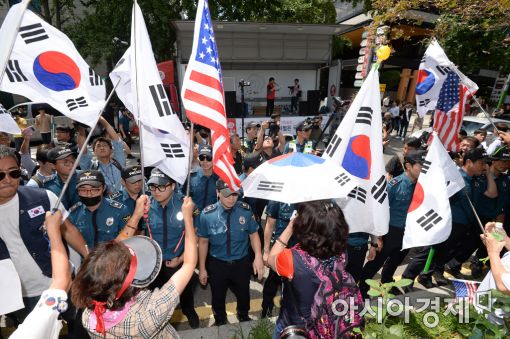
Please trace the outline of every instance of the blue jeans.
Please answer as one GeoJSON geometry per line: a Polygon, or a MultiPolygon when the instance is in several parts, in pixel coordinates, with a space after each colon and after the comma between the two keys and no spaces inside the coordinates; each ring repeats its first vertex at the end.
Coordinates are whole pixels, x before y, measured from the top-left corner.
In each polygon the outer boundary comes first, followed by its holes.
{"type": "Polygon", "coordinates": [[[281,331],[284,329],[283,323],[278,320],[280,319],[277,319],[276,324],[273,335],[273,339],[278,339],[280,336],[281,331]]]}

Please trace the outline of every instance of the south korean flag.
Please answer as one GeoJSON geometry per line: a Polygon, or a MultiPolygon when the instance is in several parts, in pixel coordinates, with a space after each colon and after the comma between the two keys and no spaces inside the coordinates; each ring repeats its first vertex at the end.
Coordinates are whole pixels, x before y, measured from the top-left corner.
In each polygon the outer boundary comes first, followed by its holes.
{"type": "MultiPolygon", "coordinates": [[[[65,115],[72,119],[90,126],[94,125],[105,104],[105,87],[103,82],[87,64],[78,52],[72,42],[66,35],[47,23],[29,10],[25,10],[16,36],[12,51],[5,62],[5,72],[0,85],[0,90],[24,96],[35,102],[46,102],[65,115]]],[[[5,42],[12,41],[12,30],[7,30],[2,27],[0,41],[5,42]]],[[[6,20],[5,24],[13,23],[11,19],[6,20]]],[[[7,50],[10,46],[4,46],[7,50]]]]}
{"type": "Polygon", "coordinates": [[[431,146],[423,164],[414,192],[412,201],[408,211],[402,249],[405,249],[422,246],[427,246],[440,243],[446,240],[451,232],[452,222],[451,210],[448,196],[452,195],[464,186],[464,182],[461,176],[436,133],[434,131],[433,140],[431,146]]]}
{"type": "Polygon", "coordinates": [[[389,207],[387,194],[382,142],[382,126],[378,71],[372,70],[367,77],[337,130],[333,136],[323,156],[325,158],[329,158],[341,166],[351,175],[362,183],[350,192],[347,199],[337,201],[343,211],[351,233],[356,232],[364,232],[380,236],[387,233],[389,220],[389,207]]]}

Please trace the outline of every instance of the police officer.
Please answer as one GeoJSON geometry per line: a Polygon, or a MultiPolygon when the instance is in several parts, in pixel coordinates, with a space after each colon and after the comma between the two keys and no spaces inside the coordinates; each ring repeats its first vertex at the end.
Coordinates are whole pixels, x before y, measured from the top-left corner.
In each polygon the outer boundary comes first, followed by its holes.
{"type": "Polygon", "coordinates": [[[365,261],[365,257],[369,262],[375,258],[376,252],[379,247],[377,240],[379,238],[374,236],[371,242],[370,241],[370,236],[368,233],[360,232],[355,232],[348,235],[346,253],[347,251],[347,263],[345,267],[346,271],[350,273],[356,282],[359,282],[365,261]],[[367,258],[367,251],[369,248],[369,241],[370,243],[370,250],[367,258]]]}
{"type": "Polygon", "coordinates": [[[247,154],[254,152],[255,146],[257,142],[257,136],[259,129],[261,126],[260,124],[253,121],[246,125],[245,130],[246,134],[244,139],[243,141],[243,145],[242,150],[247,154]]]}
{"type": "Polygon", "coordinates": [[[223,180],[218,180],[216,185],[219,201],[212,205],[207,206],[201,213],[197,234],[199,238],[199,276],[201,284],[205,285],[209,281],[211,285],[212,301],[212,307],[215,319],[215,326],[226,324],[225,300],[227,288],[230,287],[237,299],[237,316],[240,321],[249,321],[250,295],[249,285],[251,272],[248,251],[249,242],[255,254],[255,258],[252,265],[254,274],[261,280],[264,273],[260,242],[257,231],[258,227],[248,204],[237,201],[239,193],[231,190],[223,180]]]}
{"type": "MultiPolygon", "coordinates": [[[[295,210],[295,206],[296,205],[273,201],[269,201],[267,205],[266,212],[267,216],[264,231],[264,243],[263,260],[266,266],[271,247],[274,242],[286,228],[295,210]]],[[[264,283],[263,290],[263,297],[261,318],[269,317],[272,316],[272,311],[274,307],[274,302],[273,300],[276,295],[279,286],[281,286],[281,279],[279,275],[271,269],[264,283]]],[[[289,247],[295,245],[292,236],[288,243],[289,247]]]]}
{"type": "Polygon", "coordinates": [[[405,172],[391,180],[387,185],[387,189],[389,201],[390,213],[389,229],[387,234],[383,236],[383,246],[380,252],[376,253],[374,260],[367,262],[363,268],[360,281],[360,290],[365,297],[369,287],[365,282],[366,279],[372,279],[382,266],[381,283],[393,282],[393,276],[398,266],[403,261],[409,250],[402,250],[402,243],[406,222],[407,212],[412,200],[415,187],[426,153],[425,151],[410,152],[404,158],[404,164],[405,172]]]}
{"type": "Polygon", "coordinates": [[[301,122],[296,126],[296,138],[288,142],[285,146],[284,150],[284,154],[292,152],[298,152],[307,154],[312,153],[313,149],[313,143],[310,139],[311,129],[311,125],[305,120],[301,122]]]}
{"type": "Polygon", "coordinates": [[[106,187],[104,178],[101,172],[97,170],[83,171],[78,177],[78,182],[76,186],[79,196],[80,201],[70,208],[70,220],[80,231],[88,245],[89,249],[94,248],[96,244],[114,239],[121,233],[128,232],[128,236],[134,234],[137,229],[137,225],[139,221],[133,218],[133,221],[128,222],[131,214],[123,204],[105,197],[104,194],[106,187]]]}
{"type": "Polygon", "coordinates": [[[110,198],[115,200],[125,205],[130,212],[134,211],[136,201],[140,195],[142,190],[142,170],[140,165],[136,165],[123,168],[121,173],[122,181],[121,179],[122,186],[122,190],[114,194],[110,195],[110,198]]]}
{"type": "MultiPolygon", "coordinates": [[[[157,168],[154,168],[148,181],[148,187],[152,195],[150,200],[149,219],[150,234],[148,228],[146,231],[147,235],[152,234],[153,239],[157,241],[162,250],[163,260],[163,264],[157,278],[151,285],[151,289],[160,288],[181,268],[183,262],[184,240],[184,220],[182,211],[183,197],[179,192],[175,192],[175,181],[157,168]]],[[[182,310],[188,319],[190,327],[195,328],[199,328],[199,318],[194,308],[193,287],[192,279],[182,293],[180,297],[180,302],[182,310]]],[[[199,213],[197,209],[196,213],[196,217],[199,213]]]]}
{"type": "Polygon", "coordinates": [[[63,205],[68,209],[80,201],[80,199],[76,190],[77,178],[77,173],[70,175],[73,166],[76,159],[75,154],[68,146],[58,146],[48,151],[47,157],[49,161],[54,164],[57,176],[43,183],[42,187],[54,193],[55,195],[60,196],[61,193],[66,181],[70,181],[68,187],[62,199],[63,205]]]}
{"type": "MultiPolygon", "coordinates": [[[[218,176],[213,173],[212,152],[212,147],[209,145],[199,145],[199,159],[200,167],[197,171],[190,173],[190,194],[196,206],[199,210],[203,210],[207,206],[216,202],[217,200],[215,189],[215,186],[218,176]]],[[[182,193],[185,194],[187,184],[185,183],[182,188],[182,193]]]]}

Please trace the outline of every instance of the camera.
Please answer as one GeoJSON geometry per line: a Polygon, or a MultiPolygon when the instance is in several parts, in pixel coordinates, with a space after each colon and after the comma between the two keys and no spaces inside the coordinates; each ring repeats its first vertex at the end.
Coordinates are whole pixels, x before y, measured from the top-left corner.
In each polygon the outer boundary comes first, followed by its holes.
{"type": "Polygon", "coordinates": [[[250,81],[240,80],[239,82],[239,86],[242,87],[250,86],[251,84],[251,82],[250,81]]]}
{"type": "Polygon", "coordinates": [[[279,130],[280,132],[280,127],[278,123],[275,119],[271,119],[269,122],[269,128],[268,126],[269,132],[269,136],[273,137],[273,138],[278,135],[279,130]]]}

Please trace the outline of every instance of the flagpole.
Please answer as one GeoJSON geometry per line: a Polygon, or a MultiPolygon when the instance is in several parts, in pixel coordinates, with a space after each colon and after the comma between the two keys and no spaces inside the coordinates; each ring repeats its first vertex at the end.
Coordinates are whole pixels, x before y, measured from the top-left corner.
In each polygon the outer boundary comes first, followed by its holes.
{"type": "MultiPolygon", "coordinates": [[[[21,23],[22,23],[25,12],[28,6],[31,1],[27,1],[23,2],[25,3],[20,3],[20,6],[24,6],[23,13],[20,18],[16,25],[16,33],[9,47],[9,51],[8,55],[10,56],[14,47],[21,23]]],[[[8,58],[7,57],[5,64],[1,66],[0,79],[0,85],[2,84],[4,75],[5,75],[5,72],[7,65],[8,58]]]]}
{"type": "Polygon", "coordinates": [[[433,247],[431,247],[429,251],[429,252],[425,266],[423,270],[423,273],[427,274],[429,270],[432,262],[433,257],[435,253],[435,248],[433,247]]]}
{"type": "Polygon", "coordinates": [[[190,131],[190,137],[189,158],[189,164],[187,177],[186,182],[186,196],[190,197],[190,178],[192,167],[193,156],[194,146],[194,124],[195,123],[191,122],[190,131]]]}
{"type": "Polygon", "coordinates": [[[137,50],[136,31],[137,33],[136,24],[136,7],[138,7],[137,0],[135,0],[134,3],[132,15],[132,22],[133,28],[132,32],[134,56],[135,74],[135,79],[136,113],[138,118],[139,136],[140,158],[141,167],[142,171],[142,195],[145,195],[145,181],[144,161],[143,142],[143,125],[140,119],[139,94],[138,78],[137,59],[137,50]]]}
{"type": "Polygon", "coordinates": [[[482,234],[486,234],[484,227],[478,215],[472,202],[467,193],[465,188],[461,189],[464,193],[474,214],[480,227],[482,231],[482,234]]]}
{"type": "MultiPolygon", "coordinates": [[[[477,99],[474,93],[472,93],[469,87],[469,86],[466,85],[467,92],[469,93],[474,100],[475,102],[485,115],[489,121],[490,123],[494,128],[497,133],[499,133],[500,132],[494,123],[491,117],[482,106],[477,99]]],[[[453,68],[454,72],[459,76],[461,82],[463,82],[465,84],[462,80],[463,78],[459,72],[457,67],[452,63],[453,68]]]]}
{"type": "Polygon", "coordinates": [[[54,208],[53,208],[52,212],[55,212],[58,208],[66,191],[67,191],[71,178],[74,174],[79,164],[79,162],[93,134],[95,128],[98,122],[101,117],[103,112],[109,103],[116,89],[120,82],[120,78],[119,80],[110,93],[94,124],[91,127],[90,131],[82,145],[80,150],[71,170],[60,194],[54,208]]]}

